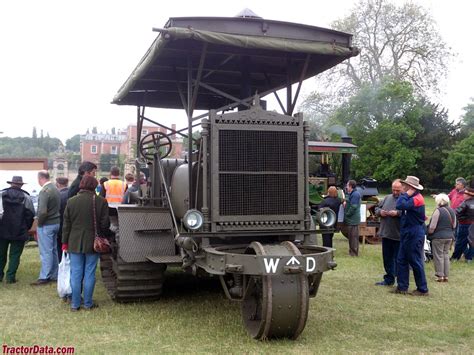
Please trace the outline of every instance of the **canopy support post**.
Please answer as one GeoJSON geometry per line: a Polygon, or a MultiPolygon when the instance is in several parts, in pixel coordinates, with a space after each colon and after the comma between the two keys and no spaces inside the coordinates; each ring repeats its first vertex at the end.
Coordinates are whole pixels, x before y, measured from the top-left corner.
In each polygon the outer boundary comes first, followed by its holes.
{"type": "Polygon", "coordinates": [[[294,111],[297,99],[298,98],[301,87],[304,80],[310,59],[311,55],[309,54],[307,54],[302,70],[300,77],[299,83],[294,97],[291,106],[291,111],[288,115],[292,115],[293,111],[294,111]]]}
{"type": "Polygon", "coordinates": [[[187,103],[188,131],[188,181],[189,185],[188,204],[188,209],[193,209],[193,194],[192,168],[193,164],[192,149],[193,145],[192,134],[192,98],[192,62],[191,53],[188,53],[187,60],[187,103]]]}

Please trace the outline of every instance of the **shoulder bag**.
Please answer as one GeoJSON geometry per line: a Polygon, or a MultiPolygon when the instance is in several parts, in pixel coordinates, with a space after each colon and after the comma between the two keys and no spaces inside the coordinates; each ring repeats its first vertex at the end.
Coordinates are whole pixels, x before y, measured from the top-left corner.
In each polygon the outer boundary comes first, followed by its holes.
{"type": "Polygon", "coordinates": [[[93,247],[95,252],[101,254],[110,253],[111,249],[110,243],[107,238],[99,235],[97,226],[96,209],[96,196],[94,193],[93,198],[93,210],[94,232],[94,245],[93,247]]]}

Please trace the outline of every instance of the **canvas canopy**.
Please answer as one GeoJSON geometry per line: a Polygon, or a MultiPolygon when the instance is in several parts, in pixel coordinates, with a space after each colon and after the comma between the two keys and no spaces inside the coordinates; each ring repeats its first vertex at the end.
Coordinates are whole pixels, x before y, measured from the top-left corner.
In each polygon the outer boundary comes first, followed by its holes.
{"type": "Polygon", "coordinates": [[[340,32],[312,26],[251,18],[171,18],[155,40],[145,55],[113,99],[114,104],[157,107],[164,108],[184,108],[186,99],[187,84],[190,80],[192,86],[199,86],[193,108],[207,110],[221,107],[256,93],[269,93],[313,76],[359,53],[351,44],[351,35],[340,32]]]}

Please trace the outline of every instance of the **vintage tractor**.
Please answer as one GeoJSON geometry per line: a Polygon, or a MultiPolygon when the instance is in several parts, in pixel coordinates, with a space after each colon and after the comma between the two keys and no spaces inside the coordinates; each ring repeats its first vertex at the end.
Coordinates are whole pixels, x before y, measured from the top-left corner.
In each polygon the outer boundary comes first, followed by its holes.
{"type": "MultiPolygon", "coordinates": [[[[308,145],[310,161],[309,192],[309,201],[313,212],[316,213],[321,202],[329,186],[334,186],[338,188],[339,197],[344,199],[344,187],[349,179],[350,173],[351,158],[356,151],[357,146],[352,143],[352,138],[346,134],[341,137],[341,142],[317,141],[309,141],[308,145]]],[[[362,197],[361,214],[365,217],[359,225],[360,242],[374,244],[381,242],[378,236],[378,231],[380,223],[378,218],[375,214],[375,208],[378,203],[378,184],[376,180],[372,178],[366,177],[357,182],[357,190],[362,197]]]]}
{"type": "MultiPolygon", "coordinates": [[[[309,298],[316,296],[323,272],[334,268],[333,250],[315,245],[315,235],[318,231],[310,214],[308,187],[308,128],[301,114],[292,114],[303,81],[357,54],[357,49],[351,47],[351,35],[311,26],[267,20],[255,17],[215,18],[186,17],[169,19],[148,51],[114,98],[113,104],[137,106],[137,173],[141,164],[147,163],[150,173],[149,193],[141,194],[138,205],[121,205],[117,207],[118,224],[112,253],[101,257],[102,278],[108,291],[114,300],[123,302],[158,298],[162,292],[164,273],[168,265],[180,265],[185,272],[211,275],[219,279],[225,294],[229,299],[240,302],[243,322],[250,335],[257,339],[285,337],[296,339],[305,327],[309,306],[309,298]],[[145,116],[145,107],[184,108],[189,125],[183,130],[174,130],[145,116]],[[185,160],[166,158],[172,150],[170,135],[156,132],[140,137],[144,122],[150,122],[189,140],[185,160]],[[282,107],[282,114],[264,109],[265,103],[259,99],[273,92],[282,107]],[[282,103],[276,91],[286,87],[286,108],[282,103]],[[200,139],[193,136],[196,126],[200,126],[200,139]],[[203,114],[193,116],[195,110],[205,110],[203,114]],[[293,96],[292,87],[296,82],[298,88],[293,96]]],[[[335,222],[331,211],[326,209],[318,212],[317,223],[326,226],[335,222]]]]}

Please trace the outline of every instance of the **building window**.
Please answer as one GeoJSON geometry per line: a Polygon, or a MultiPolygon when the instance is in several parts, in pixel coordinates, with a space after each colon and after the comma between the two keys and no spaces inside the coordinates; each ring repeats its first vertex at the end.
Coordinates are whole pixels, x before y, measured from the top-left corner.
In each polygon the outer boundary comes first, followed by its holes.
{"type": "Polygon", "coordinates": [[[112,155],[116,155],[118,154],[118,150],[117,148],[119,147],[115,146],[111,146],[111,153],[112,155]]]}
{"type": "Polygon", "coordinates": [[[148,130],[146,129],[142,129],[142,136],[144,136],[148,134],[148,130]]]}
{"type": "Polygon", "coordinates": [[[93,154],[97,154],[97,145],[91,145],[91,153],[93,154]]]}

